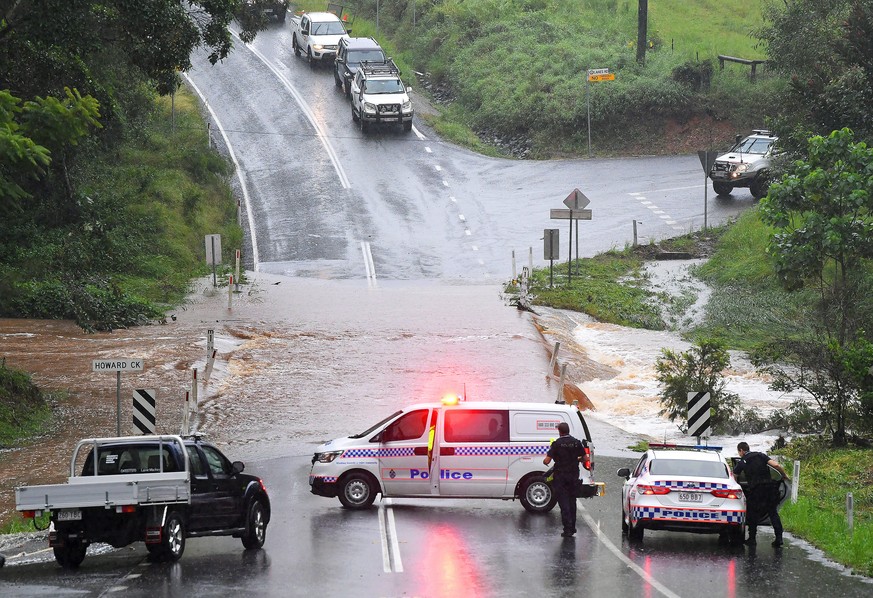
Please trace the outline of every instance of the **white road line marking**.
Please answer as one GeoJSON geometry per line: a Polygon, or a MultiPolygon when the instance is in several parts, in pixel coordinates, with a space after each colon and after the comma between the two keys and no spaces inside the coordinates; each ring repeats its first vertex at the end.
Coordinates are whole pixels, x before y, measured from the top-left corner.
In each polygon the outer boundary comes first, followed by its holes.
{"type": "Polygon", "coordinates": [[[658,209],[654,209],[652,210],[654,214],[665,214],[665,211],[658,209]]]}
{"type": "Polygon", "coordinates": [[[388,541],[385,522],[385,509],[384,504],[380,504],[378,511],[379,530],[381,543],[383,562],[383,572],[387,573],[391,573],[390,553],[389,555],[388,541]]]}
{"type": "MultiPolygon", "coordinates": [[[[336,171],[342,185],[346,189],[350,189],[350,184],[337,155],[325,132],[321,126],[317,121],[314,113],[302,96],[285,76],[276,69],[259,50],[252,45],[248,44],[244,44],[279,80],[294,98],[300,106],[303,112],[315,130],[336,171]]],[[[231,33],[238,39],[238,35],[231,29],[231,33]]]]}
{"type": "Polygon", "coordinates": [[[442,181],[442,182],[445,187],[449,187],[449,183],[445,180],[442,181]]]}
{"type": "Polygon", "coordinates": [[[471,247],[473,251],[478,251],[478,246],[474,245],[471,247]]]}
{"type": "Polygon", "coordinates": [[[432,153],[431,147],[425,146],[425,151],[428,153],[432,153]]]}
{"type": "Polygon", "coordinates": [[[393,509],[389,506],[387,510],[388,526],[391,542],[392,557],[395,573],[403,573],[403,566],[401,558],[395,522],[393,509]]]}
{"type": "Polygon", "coordinates": [[[412,130],[415,135],[421,140],[425,140],[428,138],[424,135],[413,125],[412,130]]]}
{"type": "Polygon", "coordinates": [[[450,196],[450,201],[455,202],[457,202],[457,200],[454,196],[450,196]]]}
{"type": "Polygon", "coordinates": [[[469,236],[470,234],[471,236],[471,232],[469,228],[465,229],[465,234],[469,236]]]}
{"type": "Polygon", "coordinates": [[[443,171],[440,165],[435,165],[434,167],[437,172],[443,171]]]}
{"type": "Polygon", "coordinates": [[[650,201],[642,201],[640,202],[644,205],[649,205],[653,203],[650,201]]]}
{"type": "Polygon", "coordinates": [[[661,192],[681,190],[696,189],[701,188],[707,186],[704,184],[698,184],[700,185],[684,186],[686,187],[668,188],[651,190],[647,193],[657,193],[661,192]]]}
{"type": "Polygon", "coordinates": [[[369,242],[361,241],[361,246],[368,286],[372,288],[376,287],[376,276],[370,243],[369,242]]]}
{"type": "Polygon", "coordinates": [[[681,597],[656,580],[647,572],[635,563],[610,541],[606,535],[601,531],[599,526],[588,513],[581,501],[577,499],[577,504],[582,512],[582,516],[588,526],[595,534],[600,542],[630,569],[642,578],[648,584],[668,598],[679,598],[681,597]]]}
{"type": "Polygon", "coordinates": [[[463,222],[467,220],[463,214],[459,214],[459,220],[463,222]]]}
{"type": "Polygon", "coordinates": [[[244,171],[241,167],[237,159],[231,143],[220,121],[203,94],[187,73],[181,73],[201,99],[217,126],[227,148],[231,159],[235,166],[236,172],[240,185],[246,209],[252,243],[252,249],[253,267],[256,272],[259,270],[259,253],[250,198],[245,180],[244,171]]]}
{"type": "Polygon", "coordinates": [[[658,217],[665,220],[668,220],[672,217],[666,214],[663,214],[658,217]]]}

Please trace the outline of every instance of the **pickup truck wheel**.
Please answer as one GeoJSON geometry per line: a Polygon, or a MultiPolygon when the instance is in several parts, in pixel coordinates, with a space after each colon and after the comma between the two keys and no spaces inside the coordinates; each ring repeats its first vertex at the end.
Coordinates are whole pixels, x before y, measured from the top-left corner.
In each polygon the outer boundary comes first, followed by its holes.
{"type": "Polygon", "coordinates": [[[712,186],[715,193],[720,196],[725,196],[730,195],[733,188],[733,186],[726,183],[713,181],[712,186]]]}
{"type": "Polygon", "coordinates": [[[296,34],[292,34],[292,45],[293,51],[295,56],[300,56],[301,52],[300,53],[300,48],[297,42],[296,38],[296,34]]]}
{"type": "Polygon", "coordinates": [[[757,200],[759,200],[767,195],[769,184],[765,173],[759,173],[751,183],[750,186],[750,191],[753,197],[757,200]]]}
{"type": "Polygon", "coordinates": [[[85,558],[87,547],[81,542],[77,540],[68,540],[64,546],[54,547],[53,550],[56,561],[64,568],[74,569],[79,567],[85,558]]]}
{"type": "Polygon", "coordinates": [[[335,85],[340,88],[344,87],[343,86],[343,82],[335,67],[334,69],[334,73],[335,85]]]}
{"type": "Polygon", "coordinates": [[[185,535],[184,522],[182,516],[177,512],[171,512],[167,517],[161,536],[161,545],[164,557],[171,561],[176,561],[180,559],[185,549],[185,535]]]}
{"type": "Polygon", "coordinates": [[[374,501],[377,491],[372,481],[366,474],[360,473],[353,473],[341,479],[340,483],[338,497],[343,506],[353,509],[361,509],[369,507],[374,501]]]}
{"type": "Polygon", "coordinates": [[[261,500],[256,499],[251,502],[248,510],[246,524],[246,529],[245,533],[242,537],[242,543],[246,549],[253,549],[260,548],[264,545],[267,525],[265,509],[261,500]]]}
{"type": "Polygon", "coordinates": [[[361,132],[365,134],[368,133],[369,129],[369,124],[370,123],[366,122],[362,117],[360,121],[360,126],[361,132]]]}
{"type": "Polygon", "coordinates": [[[307,61],[310,67],[314,67],[315,66],[315,62],[313,58],[311,48],[307,48],[307,61]]]}
{"type": "Polygon", "coordinates": [[[277,14],[278,21],[284,23],[286,20],[286,14],[288,9],[287,6],[280,9],[277,14]]]}
{"type": "Polygon", "coordinates": [[[403,128],[404,132],[411,132],[412,130],[412,121],[407,122],[403,123],[403,128]]]}
{"type": "Polygon", "coordinates": [[[359,117],[355,111],[354,107],[353,105],[351,110],[352,118],[352,119],[354,123],[358,123],[359,121],[359,117]]]}
{"type": "Polygon", "coordinates": [[[528,478],[522,485],[519,497],[520,501],[523,507],[529,512],[537,514],[546,513],[553,509],[557,501],[557,499],[551,487],[547,482],[544,476],[539,475],[528,478]]]}

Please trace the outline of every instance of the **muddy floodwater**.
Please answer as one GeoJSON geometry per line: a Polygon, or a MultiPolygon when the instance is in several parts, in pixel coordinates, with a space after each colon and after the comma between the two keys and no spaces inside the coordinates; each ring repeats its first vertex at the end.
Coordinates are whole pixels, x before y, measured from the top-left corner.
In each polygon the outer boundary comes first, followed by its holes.
{"type": "MultiPolygon", "coordinates": [[[[559,342],[558,364],[566,367],[566,379],[582,389],[596,407],[588,416],[598,452],[620,454],[639,437],[682,439],[675,425],[657,416],[658,406],[654,364],[661,347],[687,348],[675,333],[641,331],[598,323],[581,314],[542,308],[535,315],[510,307],[499,286],[440,283],[382,282],[372,289],[361,281],[325,281],[249,273],[249,283],[230,295],[226,287],[213,288],[211,279],[198,281],[186,306],[168,313],[167,323],[89,335],[69,321],[0,320],[0,354],[9,366],[28,371],[42,388],[64,392],[55,404],[57,416],[52,431],[25,448],[0,451],[0,518],[7,521],[13,511],[15,485],[63,482],[69,474],[69,456],[78,439],[116,435],[116,374],[92,371],[93,359],[143,359],[145,370],[121,375],[121,434],[132,434],[132,390],[149,388],[157,393],[157,433],[180,433],[186,393],[191,394],[195,368],[198,376],[198,403],[191,417],[192,427],[223,447],[232,458],[247,460],[311,454],[316,445],[328,439],[360,432],[393,411],[416,402],[433,401],[447,393],[466,395],[469,400],[554,401],[558,395],[557,382],[547,376],[552,347],[559,342]],[[215,365],[206,378],[207,331],[214,330],[215,365]]],[[[743,360],[735,360],[729,384],[752,402],[771,409],[789,400],[766,391],[766,383],[743,360]]],[[[764,443],[766,436],[748,439],[764,443]]]]}

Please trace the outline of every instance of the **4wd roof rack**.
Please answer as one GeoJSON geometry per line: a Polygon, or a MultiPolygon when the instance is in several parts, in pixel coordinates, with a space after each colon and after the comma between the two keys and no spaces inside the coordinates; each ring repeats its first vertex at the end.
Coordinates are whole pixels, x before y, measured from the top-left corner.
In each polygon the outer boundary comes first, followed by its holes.
{"type": "Polygon", "coordinates": [[[666,448],[675,449],[706,450],[721,451],[723,447],[719,446],[697,445],[690,445],[667,443],[652,443],[648,443],[648,448],[653,449],[661,449],[666,448]]]}
{"type": "Polygon", "coordinates": [[[395,75],[399,76],[401,73],[399,69],[391,58],[389,58],[384,62],[362,61],[359,67],[365,76],[380,75],[395,75]]]}

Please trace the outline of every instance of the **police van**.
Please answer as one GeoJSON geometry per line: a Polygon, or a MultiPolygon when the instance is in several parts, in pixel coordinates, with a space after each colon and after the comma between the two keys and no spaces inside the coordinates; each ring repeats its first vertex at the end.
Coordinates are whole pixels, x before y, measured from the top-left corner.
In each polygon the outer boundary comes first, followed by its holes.
{"type": "Polygon", "coordinates": [[[330,441],[318,447],[313,457],[309,481],[312,494],[337,498],[345,507],[356,509],[370,507],[378,493],[384,498],[423,498],[427,497],[519,499],[525,509],[534,513],[546,513],[554,507],[556,500],[546,476],[548,468],[542,463],[551,442],[558,437],[557,425],[563,421],[570,426],[570,434],[583,442],[586,457],[580,468],[582,480],[581,498],[602,494],[603,485],[593,482],[593,447],[586,422],[576,405],[490,402],[467,402],[449,396],[438,403],[418,404],[396,412],[359,434],[330,441]]]}

